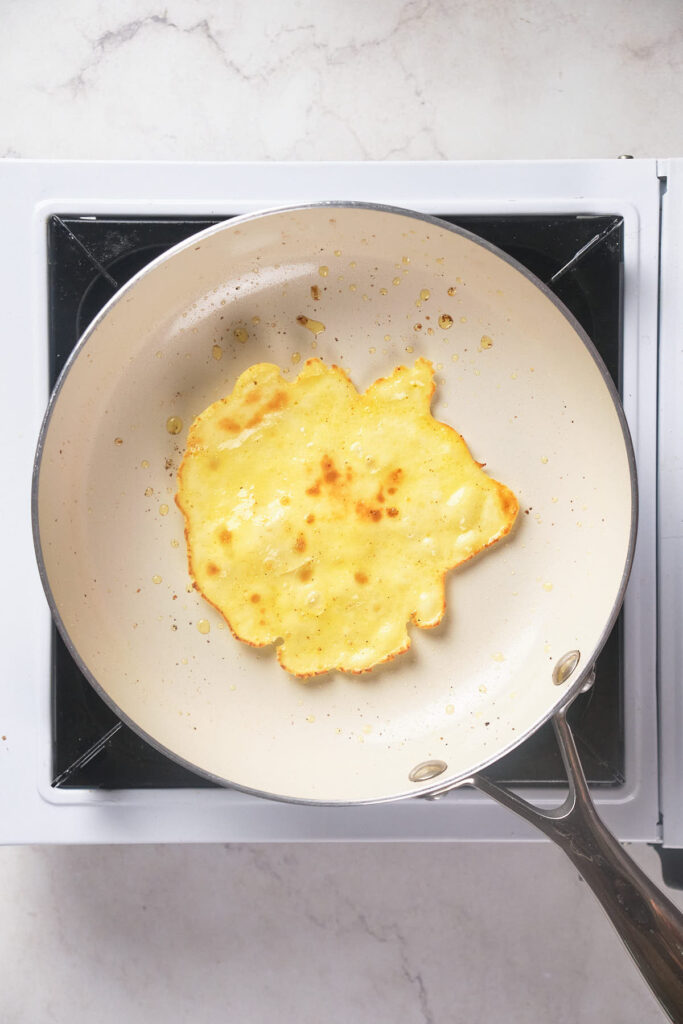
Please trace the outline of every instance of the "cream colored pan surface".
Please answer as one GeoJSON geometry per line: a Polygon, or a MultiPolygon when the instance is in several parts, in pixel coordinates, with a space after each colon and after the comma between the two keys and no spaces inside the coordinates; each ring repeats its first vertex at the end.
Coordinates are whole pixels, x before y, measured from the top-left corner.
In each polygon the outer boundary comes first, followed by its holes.
{"type": "Polygon", "coordinates": [[[195,768],[241,787],[289,799],[340,802],[391,799],[471,774],[531,733],[581,681],[618,610],[630,561],[634,529],[634,482],[626,430],[595,354],[575,323],[533,279],[484,243],[435,220],[370,206],[319,205],[239,219],[197,235],[148,268],[117,295],[86,333],[58,384],[40,439],[34,486],[34,525],[43,580],[59,626],[89,677],[123,716],[155,743],[195,768]],[[517,494],[522,511],[510,537],[447,578],[447,611],[442,625],[431,632],[412,628],[412,648],[393,662],[361,677],[334,674],[305,682],[290,677],[278,666],[273,648],[253,649],[235,640],[221,618],[190,586],[181,515],[174,502],[176,474],[190,423],[207,405],[230,392],[237,375],[254,362],[273,361],[291,378],[312,355],[343,365],[358,388],[422,355],[435,363],[437,384],[432,412],[464,435],[475,458],[517,494]],[[582,652],[579,669],[564,687],[552,684],[553,665],[571,649],[582,652]],[[448,770],[431,784],[409,782],[411,768],[430,758],[444,760],[448,770]],[[304,315],[325,325],[317,335],[296,320],[304,315]],[[169,417],[182,422],[179,434],[168,433],[169,417]]]}

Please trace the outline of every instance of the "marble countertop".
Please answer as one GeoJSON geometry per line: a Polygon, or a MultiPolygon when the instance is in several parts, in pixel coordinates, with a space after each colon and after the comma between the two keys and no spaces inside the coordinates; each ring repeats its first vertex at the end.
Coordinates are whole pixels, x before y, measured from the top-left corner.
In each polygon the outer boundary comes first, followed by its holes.
{"type": "MultiPolygon", "coordinates": [[[[522,845],[322,845],[1,849],[0,1019],[6,1024],[164,1020],[170,1024],[281,1020],[301,1024],[370,1021],[374,1024],[463,1022],[653,1024],[663,1018],[593,898],[561,853],[545,843],[522,845]]],[[[42,0],[4,0],[0,48],[0,156],[62,159],[255,160],[475,159],[682,155],[683,151],[683,7],[675,0],[652,0],[646,5],[620,0],[567,5],[551,0],[429,0],[327,3],[287,0],[274,3],[120,0],[115,4],[68,0],[57,7],[42,0]]],[[[658,860],[652,849],[630,848],[639,862],[661,884],[658,860]]]]}
{"type": "Polygon", "coordinates": [[[329,2],[302,0],[256,3],[240,0],[218,4],[203,0],[170,0],[162,5],[143,0],[121,0],[109,5],[88,0],[65,0],[56,14],[44,0],[4,0],[0,82],[7,101],[0,116],[0,155],[24,157],[189,160],[332,160],[549,158],[680,155],[683,151],[681,67],[683,16],[678,0],[652,0],[647,4],[610,0],[571,5],[552,0],[396,0],[329,2]]]}

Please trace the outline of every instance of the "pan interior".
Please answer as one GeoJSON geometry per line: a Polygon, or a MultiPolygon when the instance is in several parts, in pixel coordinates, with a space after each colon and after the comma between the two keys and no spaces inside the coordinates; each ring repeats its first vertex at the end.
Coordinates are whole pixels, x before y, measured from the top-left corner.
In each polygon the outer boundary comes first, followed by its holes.
{"type": "Polygon", "coordinates": [[[620,419],[599,368],[575,325],[525,274],[477,241],[434,223],[397,212],[361,207],[312,207],[228,223],[190,240],[122,290],[78,348],[51,409],[38,476],[38,532],[47,583],[62,627],[90,676],[127,719],[175,756],[221,780],[286,798],[337,801],[386,799],[420,788],[408,778],[417,763],[440,759],[448,768],[438,781],[468,774],[515,743],[549,714],[561,691],[552,683],[553,666],[566,651],[579,650],[585,665],[598,647],[618,596],[628,555],[632,516],[631,475],[620,419]],[[272,647],[256,651],[235,640],[220,616],[190,587],[181,516],[174,503],[175,476],[190,423],[207,405],[230,392],[237,376],[253,362],[275,361],[291,379],[305,359],[314,355],[345,367],[358,388],[422,355],[436,365],[435,416],[458,429],[489,473],[516,491],[522,511],[509,539],[448,576],[445,621],[433,631],[413,630],[411,651],[361,677],[334,674],[302,683],[278,667],[272,647]],[[301,316],[325,325],[317,334],[300,323],[301,316]]]}

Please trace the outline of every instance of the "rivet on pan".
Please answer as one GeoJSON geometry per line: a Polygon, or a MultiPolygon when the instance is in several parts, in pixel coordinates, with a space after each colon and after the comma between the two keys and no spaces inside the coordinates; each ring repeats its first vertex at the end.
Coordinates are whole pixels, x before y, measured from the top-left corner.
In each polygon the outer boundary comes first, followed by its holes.
{"type": "Polygon", "coordinates": [[[415,782],[427,781],[440,775],[448,768],[447,764],[441,760],[430,760],[419,763],[413,768],[409,774],[410,781],[415,782]]]}
{"type": "Polygon", "coordinates": [[[574,649],[562,656],[557,662],[554,667],[552,675],[553,683],[558,686],[563,684],[568,680],[575,670],[580,660],[580,651],[574,649]]]}
{"type": "Polygon", "coordinates": [[[593,667],[586,679],[580,691],[581,693],[585,693],[591,689],[595,682],[596,678],[596,671],[595,667],[593,667]]]}

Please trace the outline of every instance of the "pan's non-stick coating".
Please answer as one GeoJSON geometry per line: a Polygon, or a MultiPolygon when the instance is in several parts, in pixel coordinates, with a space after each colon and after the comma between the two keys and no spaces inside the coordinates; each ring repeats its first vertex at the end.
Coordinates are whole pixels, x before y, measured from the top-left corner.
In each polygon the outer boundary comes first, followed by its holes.
{"type": "Polygon", "coordinates": [[[408,780],[418,762],[440,758],[448,767],[436,782],[467,776],[514,745],[546,719],[593,659],[620,604],[633,543],[633,473],[625,427],[596,355],[569,315],[526,273],[485,244],[434,220],[383,208],[339,205],[280,211],[230,222],[187,241],[124,288],[88,330],[61,380],[46,420],[37,466],[34,512],[41,570],[57,621],[90,678],[127,721],[174,756],[223,781],[283,798],[336,802],[390,799],[433,786],[408,780]],[[294,377],[303,360],[314,355],[344,366],[358,388],[423,354],[436,366],[435,415],[457,428],[490,474],[513,488],[522,505],[517,527],[508,540],[449,576],[445,622],[433,631],[412,630],[413,648],[392,663],[360,677],[337,675],[301,683],[278,668],[273,648],[254,650],[236,641],[218,615],[189,585],[182,518],[174,503],[175,475],[192,418],[230,390],[238,374],[254,362],[273,361],[294,377]],[[570,649],[582,652],[579,668],[564,686],[553,685],[552,667],[570,649]],[[305,315],[322,322],[326,329],[317,336],[296,320],[305,315]]]}

